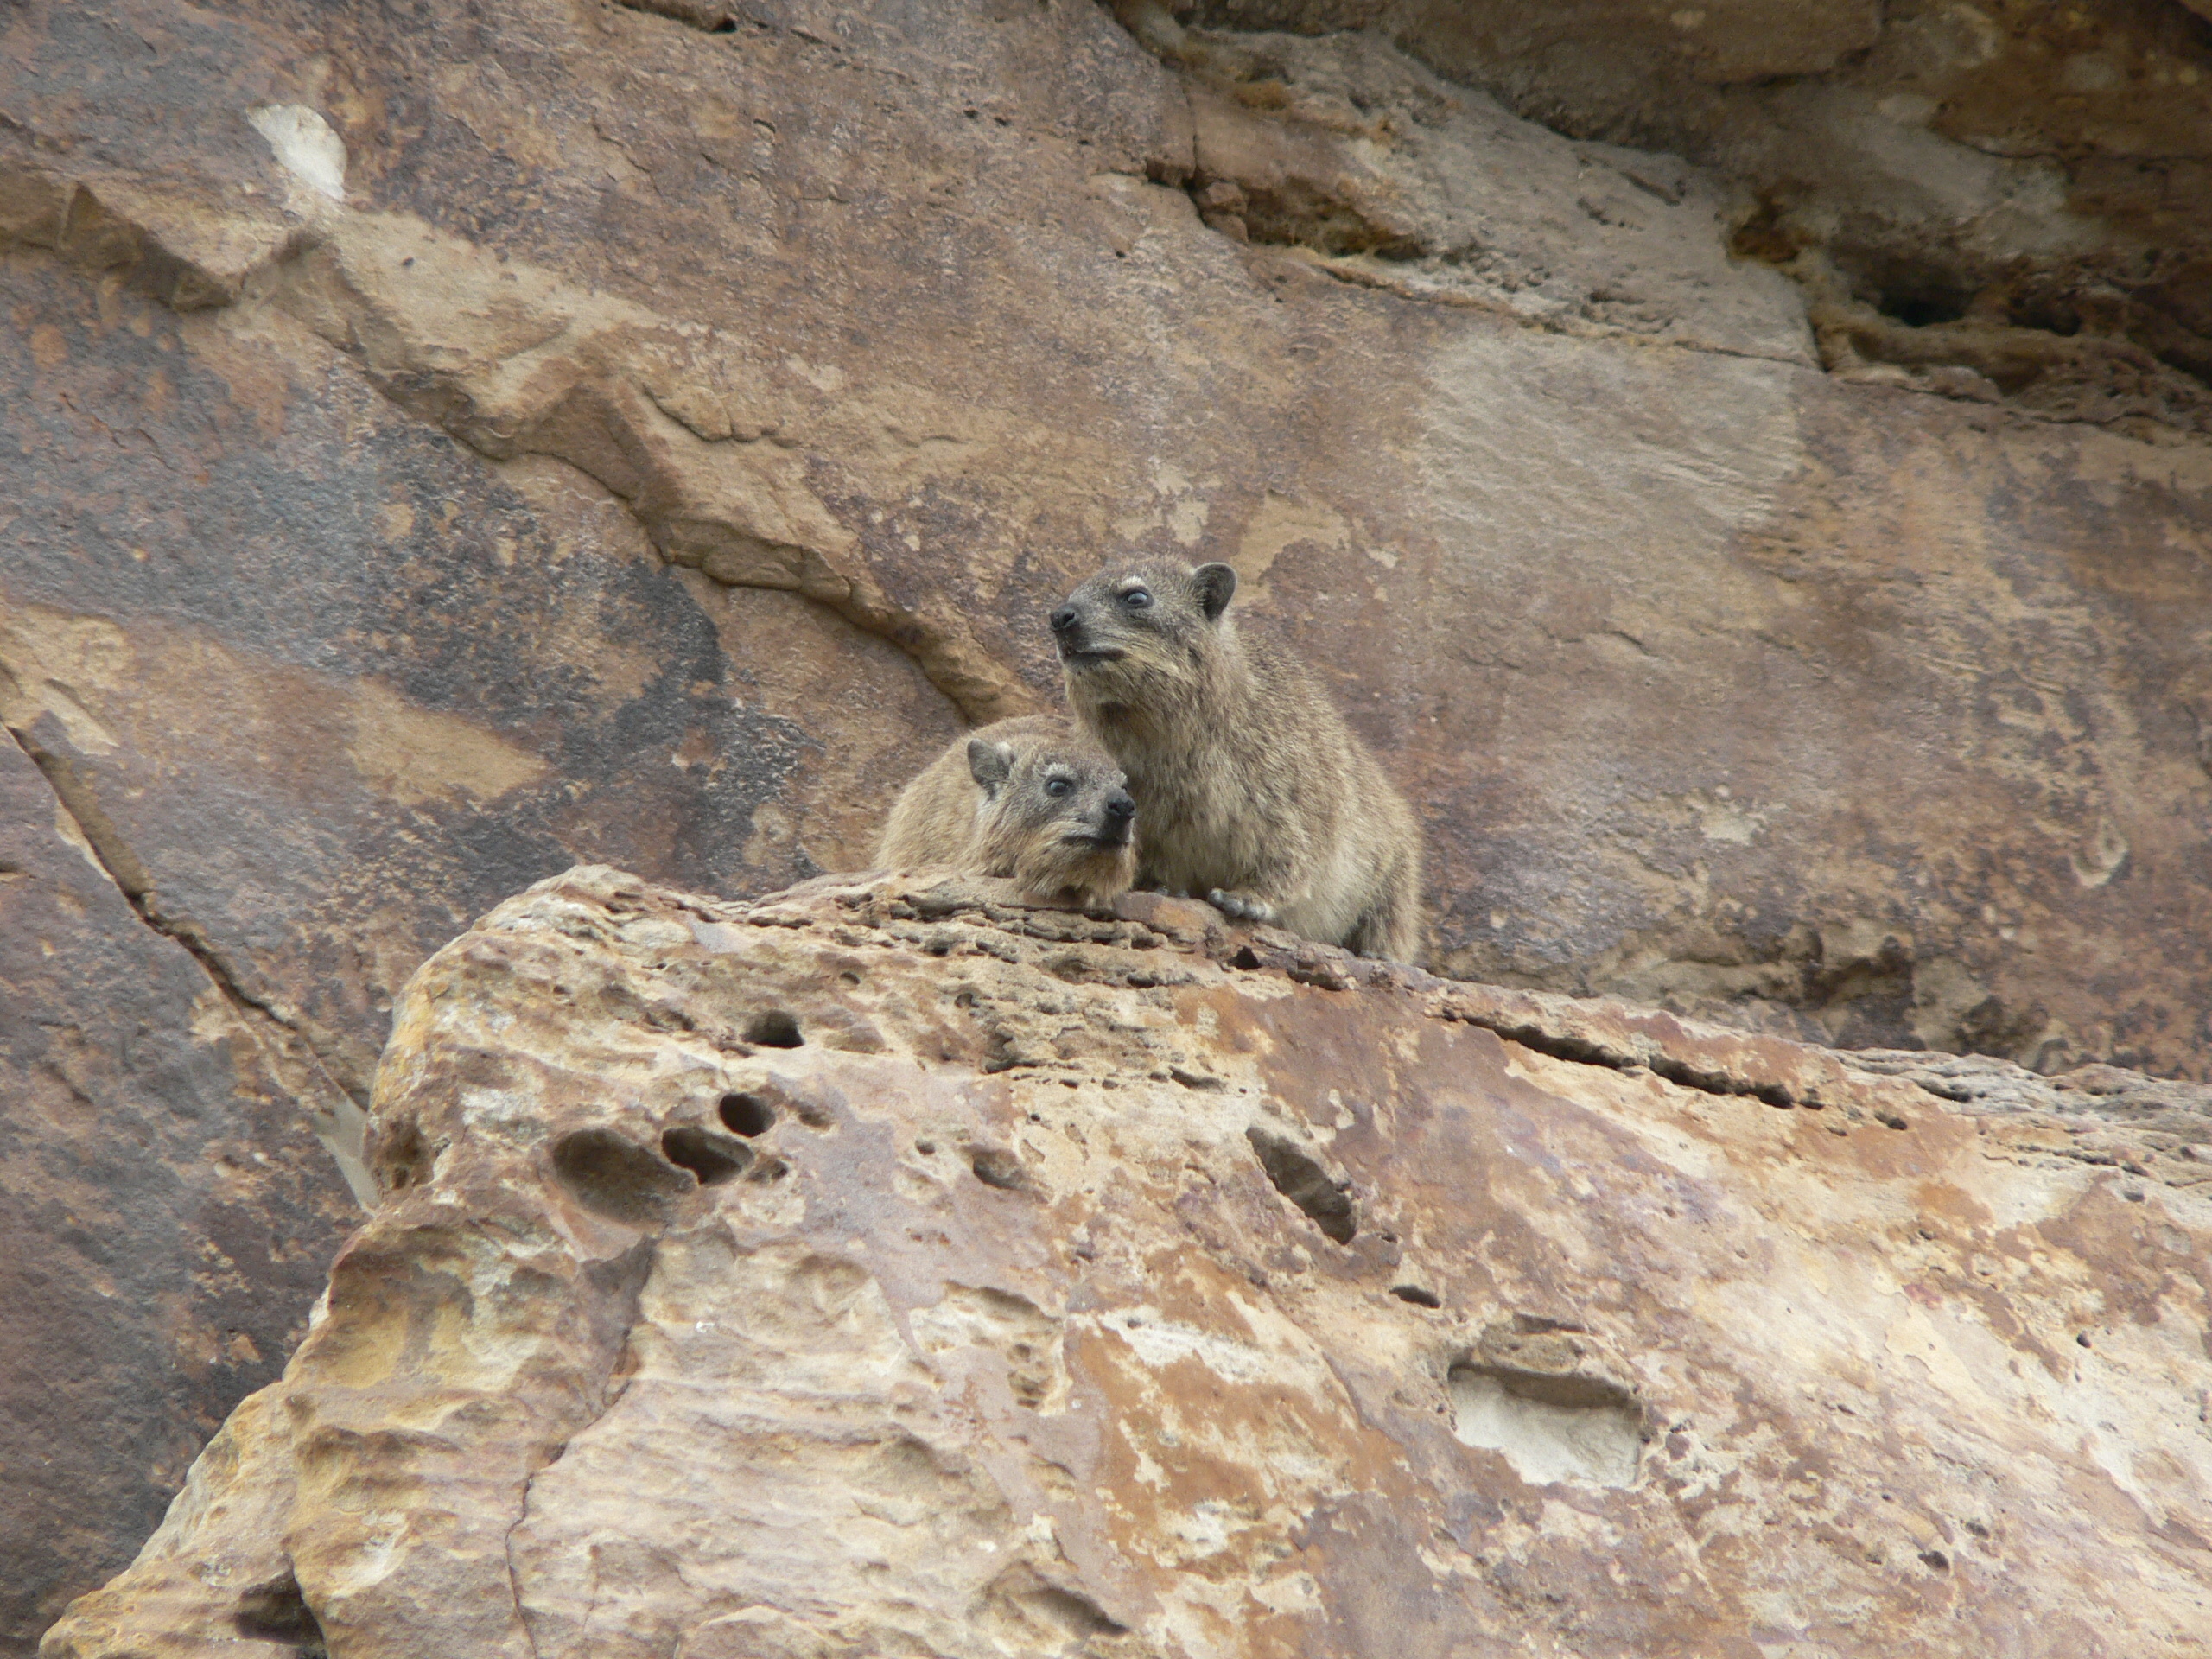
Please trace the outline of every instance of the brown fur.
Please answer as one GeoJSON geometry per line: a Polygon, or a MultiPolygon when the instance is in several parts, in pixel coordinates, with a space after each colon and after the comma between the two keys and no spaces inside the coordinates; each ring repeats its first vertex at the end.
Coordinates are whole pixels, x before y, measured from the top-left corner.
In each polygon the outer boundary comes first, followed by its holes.
{"type": "Polygon", "coordinates": [[[1079,721],[1126,769],[1146,831],[1138,880],[1147,886],[1205,896],[1236,918],[1267,922],[1370,956],[1413,962],[1423,948],[1420,831],[1411,809],[1304,666],[1277,649],[1247,650],[1226,610],[1236,581],[1230,567],[1153,562],[1110,568],[1079,587],[1052,617],[1072,708],[1079,721]]]}
{"type": "Polygon", "coordinates": [[[876,863],[887,869],[936,866],[1011,879],[1032,897],[1049,901],[1101,906],[1133,885],[1137,857],[1131,802],[1122,772],[1109,756],[1062,719],[1031,716],[998,721],[956,741],[907,785],[893,808],[879,844],[876,863]]]}

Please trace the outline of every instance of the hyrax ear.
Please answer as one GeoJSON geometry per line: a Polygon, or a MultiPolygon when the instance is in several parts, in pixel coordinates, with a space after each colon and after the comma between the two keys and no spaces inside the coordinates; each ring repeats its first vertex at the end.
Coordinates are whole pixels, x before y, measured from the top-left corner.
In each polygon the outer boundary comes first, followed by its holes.
{"type": "Polygon", "coordinates": [[[994,792],[1005,783],[1011,772],[1014,756],[1011,746],[979,736],[970,739],[968,747],[968,759],[973,778],[988,792],[994,792]]]}
{"type": "Polygon", "coordinates": [[[1227,563],[1212,563],[1198,567],[1192,573],[1192,581],[1197,598],[1206,618],[1210,622],[1217,620],[1228,606],[1235,592],[1237,580],[1236,571],[1227,563]]]}

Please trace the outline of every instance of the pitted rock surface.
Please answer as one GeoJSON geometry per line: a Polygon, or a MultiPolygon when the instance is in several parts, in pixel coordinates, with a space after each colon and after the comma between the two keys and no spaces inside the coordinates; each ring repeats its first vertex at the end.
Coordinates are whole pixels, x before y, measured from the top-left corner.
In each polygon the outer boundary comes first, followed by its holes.
{"type": "MultiPolygon", "coordinates": [[[[861,863],[898,787],[969,723],[1058,703],[1043,616],[1068,588],[1123,551],[1233,563],[1249,629],[1311,660],[1424,821],[1440,969],[1542,993],[1599,994],[1816,1044],[1937,1050],[2078,1078],[2100,1065],[2203,1078],[2212,1036],[2212,615],[2208,0],[1496,3],[1485,0],[422,0],[400,7],[15,0],[0,15],[0,683],[24,869],[0,868],[15,1258],[0,1323],[85,1364],[30,1368],[9,1389],[0,1465],[41,1469],[0,1499],[0,1654],[27,1654],[57,1609],[127,1559],[212,1422],[272,1372],[345,1226],[337,1173],[300,1165],[304,1126],[358,1179],[358,1129],[400,988],[429,955],[502,898],[583,860],[690,890],[753,894],[861,863]]],[[[2048,1102],[2052,1145],[2108,1154],[2078,1089],[2048,1102]]]]}
{"type": "Polygon", "coordinates": [[[324,1308],[282,1381],[239,1408],[135,1568],[75,1606],[43,1647],[48,1659],[299,1652],[791,1659],[833,1655],[2196,1654],[2212,1611],[2207,1191],[2190,1141],[2128,1150],[2135,1172],[2067,1155],[2064,1113],[1976,1112],[1846,1057],[1618,1007],[1459,986],[1271,934],[1226,932],[1204,907],[1141,895],[1097,915],[1022,906],[1001,885],[825,880],[750,905],[709,900],[582,867],[511,900],[430,961],[409,988],[379,1076],[371,1148],[385,1198],[334,1267],[324,1308]]]}

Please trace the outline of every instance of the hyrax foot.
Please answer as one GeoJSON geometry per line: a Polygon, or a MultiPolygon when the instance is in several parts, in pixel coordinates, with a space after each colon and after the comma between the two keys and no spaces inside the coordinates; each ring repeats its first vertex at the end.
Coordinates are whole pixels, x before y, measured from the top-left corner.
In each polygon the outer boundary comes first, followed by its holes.
{"type": "Polygon", "coordinates": [[[1279,919],[1275,906],[1252,894],[1241,892],[1230,892],[1217,888],[1210,891],[1206,896],[1210,903],[1232,919],[1258,925],[1274,925],[1279,919]]]}

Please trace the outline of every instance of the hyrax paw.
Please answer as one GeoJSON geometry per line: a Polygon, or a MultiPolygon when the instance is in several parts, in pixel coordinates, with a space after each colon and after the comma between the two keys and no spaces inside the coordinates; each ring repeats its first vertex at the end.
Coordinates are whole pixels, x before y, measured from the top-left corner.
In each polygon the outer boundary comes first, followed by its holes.
{"type": "Polygon", "coordinates": [[[1271,904],[1249,893],[1227,891],[1217,888],[1210,891],[1207,896],[1209,903],[1232,919],[1254,924],[1266,925],[1274,922],[1276,912],[1271,904]]]}

